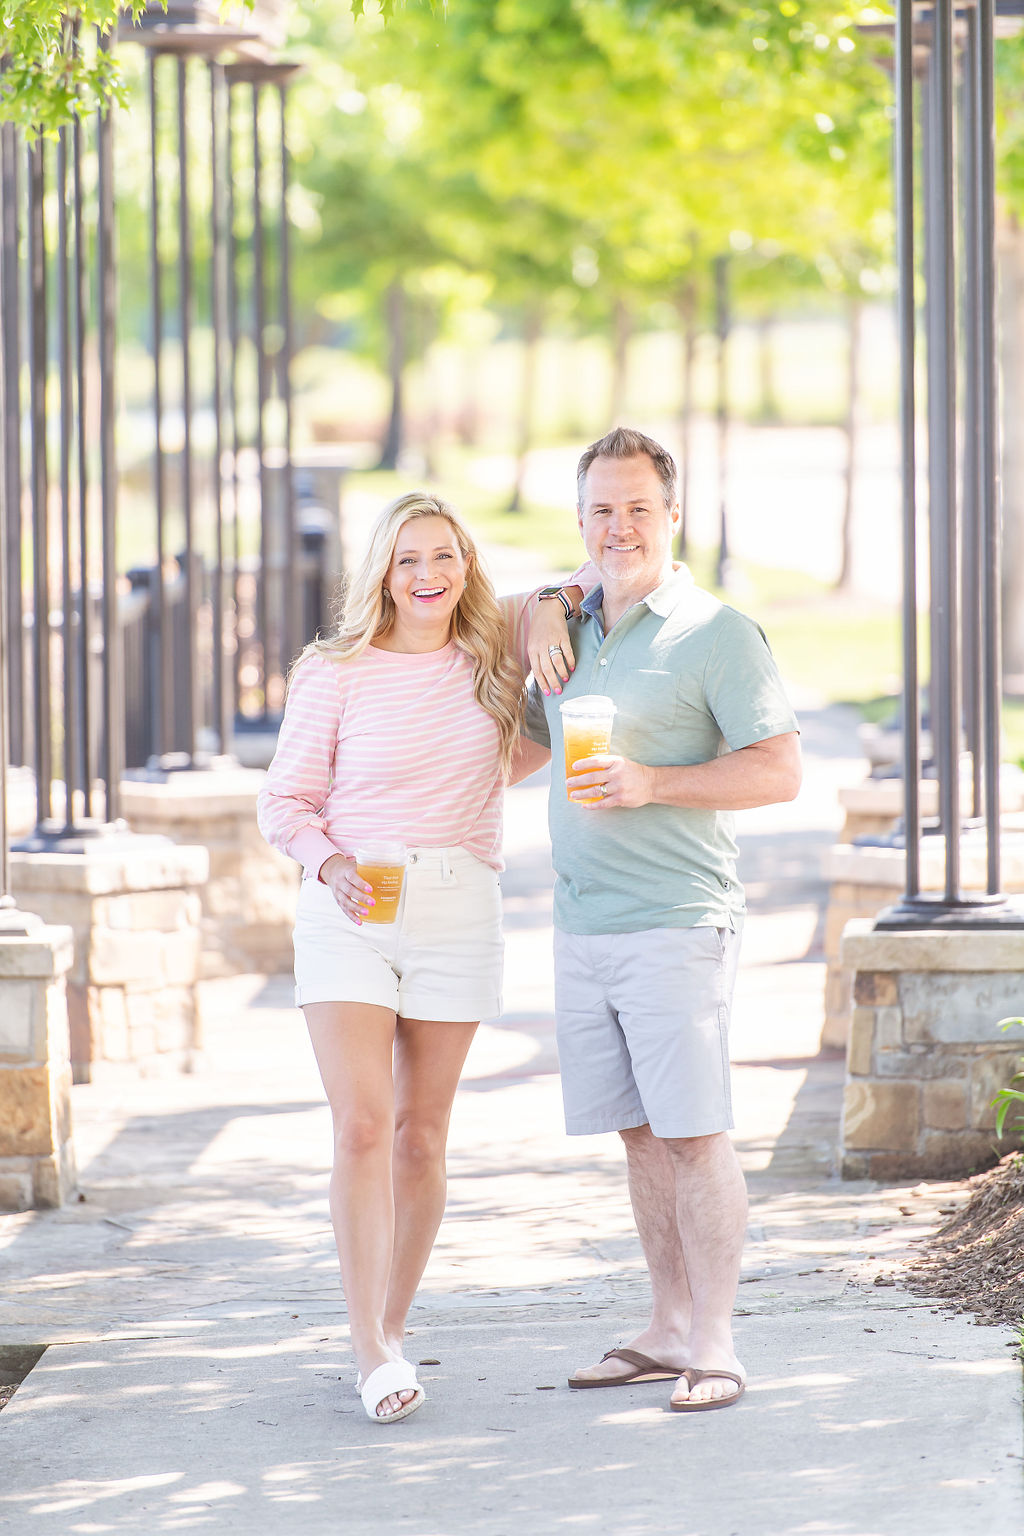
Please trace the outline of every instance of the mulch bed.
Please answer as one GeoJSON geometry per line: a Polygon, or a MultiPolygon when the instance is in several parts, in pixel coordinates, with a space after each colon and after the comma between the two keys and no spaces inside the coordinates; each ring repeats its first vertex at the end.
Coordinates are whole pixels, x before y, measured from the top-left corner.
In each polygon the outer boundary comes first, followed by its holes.
{"type": "Polygon", "coordinates": [[[910,1265],[905,1279],[910,1291],[940,1299],[957,1312],[972,1312],[980,1324],[1010,1325],[1020,1329],[1024,1320],[1024,1153],[1014,1152],[1004,1157],[995,1167],[968,1180],[969,1199],[928,1241],[910,1265]]]}

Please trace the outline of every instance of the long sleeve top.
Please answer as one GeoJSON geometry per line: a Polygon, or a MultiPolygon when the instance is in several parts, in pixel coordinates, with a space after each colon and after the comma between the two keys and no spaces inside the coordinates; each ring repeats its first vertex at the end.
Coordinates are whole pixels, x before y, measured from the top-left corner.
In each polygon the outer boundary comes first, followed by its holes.
{"type": "MultiPolygon", "coordinates": [[[[351,856],[362,839],[394,838],[412,847],[461,847],[500,870],[503,789],[497,722],[473,699],[473,660],[451,642],[436,653],[393,653],[370,646],[351,661],[313,654],[293,674],[276,751],[258,800],[257,819],[265,839],[303,864],[305,878],[317,878],[325,860],[338,851],[351,856]]],[[[527,671],[526,640],[535,592],[501,599],[513,653],[527,671]]],[[[594,573],[588,565],[570,577],[570,584],[593,585],[594,573]]]]}

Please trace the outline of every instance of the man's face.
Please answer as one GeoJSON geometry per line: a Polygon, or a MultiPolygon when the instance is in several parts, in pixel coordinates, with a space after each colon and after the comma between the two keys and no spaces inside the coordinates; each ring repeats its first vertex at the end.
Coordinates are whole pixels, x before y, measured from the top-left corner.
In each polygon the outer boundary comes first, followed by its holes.
{"type": "Polygon", "coordinates": [[[679,523],[679,504],[666,508],[662,483],[649,456],[642,454],[626,459],[599,457],[592,462],[585,477],[583,503],[577,514],[586,551],[599,571],[605,586],[617,585],[640,589],[642,596],[655,589],[672,570],[672,542],[679,523]]]}

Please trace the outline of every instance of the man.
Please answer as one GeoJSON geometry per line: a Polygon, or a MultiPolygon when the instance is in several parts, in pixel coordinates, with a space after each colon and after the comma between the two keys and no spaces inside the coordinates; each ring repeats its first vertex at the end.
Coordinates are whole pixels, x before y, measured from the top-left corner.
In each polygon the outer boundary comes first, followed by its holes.
{"type": "Polygon", "coordinates": [[[568,1134],[617,1131],[625,1144],[630,1198],[652,1286],[651,1322],[630,1344],[569,1377],[570,1387],[585,1388],[678,1378],[669,1402],[680,1412],[727,1407],[742,1395],[746,1376],[734,1352],[731,1322],[747,1215],[746,1187],[727,1131],[732,1127],[727,1032],[744,899],[736,878],[731,811],[793,799],[801,783],[797,726],[763,635],[754,623],[696,586],[686,568],[673,569],[672,550],[679,519],[673,458],[657,443],[635,431],[616,429],[584,452],[578,470],[578,522],[586,549],[601,578],[569,629],[576,665],[560,695],[535,678],[528,698],[524,752],[535,764],[548,748],[554,756],[549,812],[555,871],[555,1002],[568,1134]],[[575,761],[565,781],[559,703],[592,692],[611,696],[616,705],[611,754],[575,761]]]}

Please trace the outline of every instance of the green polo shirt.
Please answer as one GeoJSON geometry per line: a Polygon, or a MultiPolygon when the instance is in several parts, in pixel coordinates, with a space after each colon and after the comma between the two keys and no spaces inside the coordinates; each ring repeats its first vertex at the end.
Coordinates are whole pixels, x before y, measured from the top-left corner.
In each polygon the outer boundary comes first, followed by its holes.
{"type": "Polygon", "coordinates": [[[534,740],[552,748],[549,824],[555,869],[554,922],[564,932],[591,934],[706,925],[733,929],[744,909],[744,893],[736,878],[736,850],[732,813],[649,804],[638,808],[593,809],[567,801],[559,704],[564,700],[589,693],[610,695],[617,705],[611,750],[647,766],[693,765],[798,728],[764,635],[754,622],[696,586],[685,566],[623,615],[606,636],[601,620],[602,588],[596,587],[584,601],[582,616],[569,624],[577,665],[562,694],[545,697],[534,681],[529,687],[524,730],[534,740]]]}

